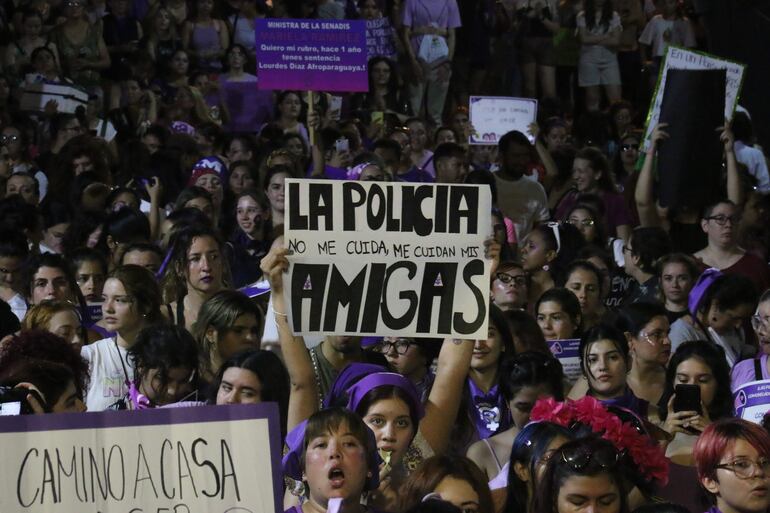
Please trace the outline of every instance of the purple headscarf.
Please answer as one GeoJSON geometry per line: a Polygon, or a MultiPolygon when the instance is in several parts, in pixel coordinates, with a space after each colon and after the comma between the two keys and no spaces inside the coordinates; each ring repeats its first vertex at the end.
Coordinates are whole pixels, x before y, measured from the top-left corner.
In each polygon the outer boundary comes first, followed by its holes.
{"type": "Polygon", "coordinates": [[[363,399],[371,390],[384,386],[393,386],[402,390],[408,395],[410,410],[414,412],[418,420],[424,416],[424,409],[415,386],[406,378],[400,374],[389,372],[378,372],[366,376],[348,389],[348,403],[347,407],[352,411],[356,411],[360,403],[363,399]]]}
{"type": "Polygon", "coordinates": [[[693,317],[697,318],[697,313],[698,309],[701,305],[702,300],[708,289],[718,277],[722,275],[721,271],[715,268],[709,268],[702,273],[689,293],[688,302],[688,308],[693,317]]]}

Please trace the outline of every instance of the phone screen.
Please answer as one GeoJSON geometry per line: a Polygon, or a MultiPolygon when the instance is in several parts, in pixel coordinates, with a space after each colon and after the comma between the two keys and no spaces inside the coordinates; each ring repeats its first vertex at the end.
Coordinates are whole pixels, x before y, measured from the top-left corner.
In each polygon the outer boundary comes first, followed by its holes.
{"type": "Polygon", "coordinates": [[[21,414],[21,402],[17,401],[8,402],[0,403],[0,416],[12,416],[21,414]]]}

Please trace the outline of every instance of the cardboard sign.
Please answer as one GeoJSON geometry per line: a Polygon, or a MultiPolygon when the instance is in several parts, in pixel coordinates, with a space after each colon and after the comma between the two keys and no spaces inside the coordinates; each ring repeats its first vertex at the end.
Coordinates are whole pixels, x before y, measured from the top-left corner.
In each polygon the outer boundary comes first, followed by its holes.
{"type": "Polygon", "coordinates": [[[535,140],[529,132],[529,125],[536,120],[537,112],[537,100],[525,98],[501,97],[491,97],[471,96],[469,104],[469,116],[474,132],[469,138],[469,143],[477,145],[496,145],[501,137],[509,131],[519,131],[526,135],[532,144],[535,140]]]}
{"type": "Polygon", "coordinates": [[[387,17],[370,20],[366,20],[366,31],[367,53],[368,59],[379,56],[394,58],[396,57],[395,40],[395,32],[387,17]]]}
{"type": "Polygon", "coordinates": [[[555,358],[560,361],[565,376],[572,385],[579,379],[582,374],[582,370],[580,366],[580,356],[579,351],[580,339],[562,339],[558,340],[551,340],[547,341],[548,346],[555,358]]]}
{"type": "Polygon", "coordinates": [[[290,270],[284,284],[290,326],[296,334],[324,334],[376,336],[487,338],[489,263],[485,258],[484,241],[491,236],[491,195],[488,187],[469,185],[451,185],[286,179],[286,201],[285,238],[287,246],[292,252],[290,270]]]}
{"type": "Polygon", "coordinates": [[[271,513],[282,510],[280,459],[281,455],[277,405],[272,402],[255,405],[208,406],[117,412],[36,415],[5,417],[0,425],[0,445],[3,450],[3,464],[0,468],[0,511],[7,513],[35,512],[41,513],[271,513]]]}
{"type": "Polygon", "coordinates": [[[660,112],[664,94],[668,70],[673,69],[708,70],[713,69],[726,69],[724,119],[731,120],[739,97],[745,70],[745,65],[717,57],[709,54],[675,46],[668,46],[648,114],[644,140],[640,151],[645,151],[649,148],[652,131],[659,122],[660,112]]]}
{"type": "Polygon", "coordinates": [[[20,101],[20,110],[29,111],[43,112],[47,103],[54,100],[57,104],[57,111],[61,113],[66,113],[75,114],[77,107],[81,106],[85,108],[88,102],[88,94],[83,90],[67,84],[39,83],[25,84],[20,101]]]}
{"type": "Polygon", "coordinates": [[[365,21],[339,20],[269,19],[256,19],[256,54],[258,82],[258,89],[356,92],[368,90],[366,27],[365,21]]]}
{"type": "Polygon", "coordinates": [[[745,420],[760,424],[763,418],[764,414],[770,411],[770,380],[760,380],[746,383],[735,390],[733,394],[736,416],[745,420]]]}

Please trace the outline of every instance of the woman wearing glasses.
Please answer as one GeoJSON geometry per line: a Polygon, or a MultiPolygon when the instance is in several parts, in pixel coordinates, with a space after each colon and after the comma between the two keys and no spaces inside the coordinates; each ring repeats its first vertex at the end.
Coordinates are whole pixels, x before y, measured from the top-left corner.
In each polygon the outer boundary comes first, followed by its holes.
{"type": "Polygon", "coordinates": [[[738,419],[725,419],[714,423],[707,427],[694,446],[693,454],[700,484],[705,491],[711,505],[708,513],[765,513],[770,507],[770,435],[759,425],[738,419]]]}
{"type": "Polygon", "coordinates": [[[741,218],[740,209],[736,204],[728,200],[723,200],[707,208],[701,220],[701,228],[706,233],[708,242],[707,246],[694,254],[697,259],[703,262],[706,266],[718,269],[727,274],[740,274],[746,276],[752,280],[760,291],[770,287],[770,271],[766,263],[758,256],[748,253],[738,245],[738,230],[741,218]]]}
{"type": "Polygon", "coordinates": [[[760,298],[758,306],[754,314],[751,319],[751,323],[757,337],[759,344],[759,348],[761,352],[758,358],[752,358],[740,362],[733,367],[731,375],[731,388],[734,393],[744,384],[753,381],[766,380],[770,380],[770,362],[767,357],[770,353],[770,289],[764,292],[760,298]]]}
{"type": "Polygon", "coordinates": [[[566,222],[574,226],[579,230],[587,244],[592,244],[602,248],[606,247],[607,243],[606,231],[604,227],[603,221],[594,207],[586,203],[577,203],[569,212],[566,218],[566,222]]]}
{"type": "Polygon", "coordinates": [[[548,462],[542,481],[537,493],[532,511],[540,513],[575,513],[589,511],[596,513],[624,513],[628,512],[627,497],[628,486],[620,462],[621,456],[611,442],[593,437],[589,437],[568,442],[552,455],[548,462]]]}
{"type": "Polygon", "coordinates": [[[515,262],[503,262],[500,265],[492,283],[491,292],[493,301],[497,307],[504,311],[520,309],[525,309],[528,298],[529,279],[521,265],[515,262]]]}
{"type": "Polygon", "coordinates": [[[433,339],[393,337],[385,337],[381,343],[375,346],[375,350],[384,355],[391,370],[404,376],[414,384],[423,403],[427,400],[435,378],[430,368],[440,346],[440,341],[433,339]]]}
{"type": "Polygon", "coordinates": [[[656,303],[640,302],[631,305],[621,311],[618,325],[623,331],[628,342],[631,364],[631,368],[627,376],[627,383],[636,396],[652,404],[657,404],[664,391],[665,385],[666,366],[671,354],[671,343],[668,337],[669,325],[664,308],[656,303]]]}

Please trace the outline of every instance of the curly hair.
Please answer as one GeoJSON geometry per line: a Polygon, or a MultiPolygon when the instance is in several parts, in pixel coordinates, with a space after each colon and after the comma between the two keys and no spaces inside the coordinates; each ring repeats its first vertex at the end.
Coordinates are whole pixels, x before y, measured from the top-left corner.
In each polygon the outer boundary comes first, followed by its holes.
{"type": "Polygon", "coordinates": [[[72,373],[78,394],[81,398],[88,385],[90,377],[88,363],[73,346],[60,337],[43,330],[25,330],[0,347],[0,368],[6,368],[17,365],[26,360],[39,360],[51,362],[66,366],[72,373]]]}

